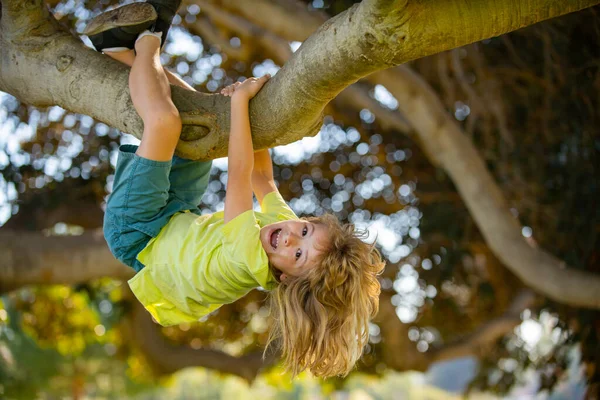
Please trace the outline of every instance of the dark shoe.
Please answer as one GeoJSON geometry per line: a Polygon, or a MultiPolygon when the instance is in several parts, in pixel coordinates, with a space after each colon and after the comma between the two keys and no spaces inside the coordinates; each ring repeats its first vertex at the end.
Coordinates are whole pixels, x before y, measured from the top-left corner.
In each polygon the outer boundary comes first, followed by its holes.
{"type": "Polygon", "coordinates": [[[162,32],[161,47],[164,45],[173,19],[178,9],[181,4],[182,0],[147,0],[147,3],[152,5],[155,9],[158,16],[155,23],[150,30],[153,32],[162,32]]]}
{"type": "Polygon", "coordinates": [[[119,47],[123,47],[134,50],[135,42],[139,34],[153,25],[157,19],[157,14],[154,8],[150,4],[144,3],[132,3],[106,12],[95,17],[86,27],[83,33],[89,37],[97,51],[101,51],[106,48],[119,47]]]}

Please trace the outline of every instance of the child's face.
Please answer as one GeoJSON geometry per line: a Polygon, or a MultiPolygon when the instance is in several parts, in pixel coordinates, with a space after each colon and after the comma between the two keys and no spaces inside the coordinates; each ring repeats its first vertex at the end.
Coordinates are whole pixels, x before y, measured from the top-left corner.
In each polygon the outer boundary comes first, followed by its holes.
{"type": "Polygon", "coordinates": [[[260,232],[260,237],[261,243],[265,251],[272,266],[282,273],[279,278],[282,282],[290,276],[298,276],[312,268],[314,268],[321,253],[319,249],[325,247],[329,239],[327,227],[321,224],[317,224],[301,220],[288,220],[264,226],[260,232]]]}

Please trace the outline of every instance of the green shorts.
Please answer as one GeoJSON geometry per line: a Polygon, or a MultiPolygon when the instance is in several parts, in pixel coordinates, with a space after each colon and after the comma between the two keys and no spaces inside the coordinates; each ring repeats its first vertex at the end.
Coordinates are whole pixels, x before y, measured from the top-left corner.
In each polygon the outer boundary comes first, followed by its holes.
{"type": "Polygon", "coordinates": [[[150,239],[157,236],[160,231],[177,212],[188,211],[200,214],[198,206],[207,187],[210,175],[211,161],[205,162],[189,160],[174,156],[171,161],[154,161],[136,155],[137,145],[122,145],[119,149],[119,153],[113,185],[113,190],[108,200],[104,218],[103,230],[109,249],[118,260],[138,271],[144,267],[136,258],[138,253],[146,246],[150,239]]]}

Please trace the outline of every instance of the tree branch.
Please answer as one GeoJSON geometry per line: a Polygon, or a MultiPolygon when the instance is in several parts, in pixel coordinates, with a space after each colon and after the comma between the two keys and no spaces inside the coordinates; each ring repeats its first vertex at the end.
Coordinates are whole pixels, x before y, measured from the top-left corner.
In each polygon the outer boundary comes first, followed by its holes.
{"type": "Polygon", "coordinates": [[[117,261],[109,251],[101,231],[90,231],[78,236],[47,236],[40,233],[17,232],[1,229],[0,235],[0,294],[30,284],[75,284],[105,277],[110,277],[123,280],[131,278],[135,271],[117,261]]]}
{"type": "MultiPolygon", "coordinates": [[[[252,41],[252,45],[260,47],[265,52],[274,56],[274,61],[280,65],[284,65],[293,54],[288,43],[284,39],[273,34],[270,30],[275,30],[284,37],[291,37],[296,40],[293,35],[301,33],[301,37],[308,36],[310,27],[317,27],[326,20],[325,16],[318,12],[309,12],[304,8],[298,11],[296,2],[288,3],[288,7],[282,7],[285,2],[280,0],[278,4],[273,4],[269,1],[261,0],[256,4],[261,4],[262,13],[255,13],[247,17],[264,25],[258,26],[236,16],[229,14],[206,0],[196,1],[211,19],[238,35],[252,41]],[[293,27],[298,25],[294,17],[298,17],[305,22],[310,22],[302,26],[303,33],[298,27],[292,32],[287,32],[282,25],[293,27]],[[283,8],[283,10],[272,11],[279,7],[283,8]],[[293,10],[295,14],[289,14],[293,10]]],[[[341,108],[352,107],[359,110],[367,108],[374,113],[382,129],[392,129],[408,134],[412,129],[397,111],[388,110],[384,108],[368,94],[366,90],[355,85],[351,85],[338,94],[334,101],[341,108]]],[[[187,24],[190,31],[207,39],[204,35],[206,28],[197,23],[187,24]]],[[[249,11],[248,3],[236,2],[230,5],[236,11],[246,15],[249,11]]],[[[207,40],[212,41],[210,35],[207,40]]]]}
{"type": "Polygon", "coordinates": [[[391,70],[379,72],[370,78],[382,84],[398,99],[401,110],[414,128],[420,143],[432,162],[445,170],[452,179],[491,250],[506,266],[528,286],[558,302],[589,308],[600,308],[600,276],[567,266],[564,262],[544,251],[529,244],[522,235],[520,224],[512,215],[502,193],[473,144],[447,112],[432,88],[416,74],[404,66],[391,70]]]}
{"type": "Polygon", "coordinates": [[[263,361],[262,356],[262,351],[256,351],[236,358],[218,350],[204,349],[196,349],[186,346],[172,344],[161,334],[159,325],[153,322],[151,317],[138,301],[132,301],[132,313],[128,326],[131,331],[130,337],[135,338],[136,345],[143,351],[145,357],[158,372],[165,374],[170,374],[187,367],[204,367],[242,377],[249,382],[253,381],[262,370],[275,362],[277,357],[272,356],[263,361]]]}
{"type": "MultiPolygon", "coordinates": [[[[398,0],[366,0],[326,22],[309,38],[251,103],[251,119],[254,142],[257,148],[286,144],[317,133],[322,122],[322,112],[325,105],[348,85],[372,72],[441,51],[507,32],[546,19],[598,4],[600,0],[581,0],[566,2],[555,0],[534,0],[516,3],[509,1],[470,3],[468,7],[461,1],[438,2],[398,0]],[[486,15],[502,16],[489,22],[486,15]]],[[[3,5],[1,43],[0,88],[33,105],[59,105],[72,111],[86,114],[140,138],[143,131],[141,121],[133,107],[127,87],[128,69],[117,62],[85,48],[79,41],[60,29],[52,16],[44,14],[45,21],[33,25],[39,18],[20,16],[38,12],[34,6],[42,7],[41,0],[31,0],[22,3],[17,0],[4,0],[3,5]],[[18,32],[29,32],[25,36],[18,32]]],[[[196,159],[213,159],[227,154],[229,100],[223,96],[196,93],[173,87],[173,99],[186,124],[177,152],[181,156],[196,159]]]]}
{"type": "Polygon", "coordinates": [[[19,212],[11,217],[2,227],[3,230],[20,231],[40,231],[44,229],[51,228],[58,223],[62,223],[79,226],[85,229],[96,229],[102,227],[104,213],[96,201],[92,201],[88,199],[80,199],[76,198],[72,200],[69,197],[64,203],[43,207],[38,204],[27,203],[19,205],[19,212]]]}

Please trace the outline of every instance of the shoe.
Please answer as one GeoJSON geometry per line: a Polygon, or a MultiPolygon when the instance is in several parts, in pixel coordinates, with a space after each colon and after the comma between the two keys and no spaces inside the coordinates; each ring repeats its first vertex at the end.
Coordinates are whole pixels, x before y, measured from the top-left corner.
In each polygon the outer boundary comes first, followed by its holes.
{"type": "Polygon", "coordinates": [[[164,45],[173,19],[182,1],[180,0],[149,0],[146,2],[154,7],[158,16],[155,23],[150,29],[153,32],[162,32],[161,48],[164,45]]]}
{"type": "Polygon", "coordinates": [[[95,17],[86,27],[83,34],[88,36],[97,51],[101,51],[106,48],[123,48],[134,49],[136,39],[139,34],[153,25],[156,21],[158,16],[154,7],[147,3],[132,3],[106,12],[95,17]]]}

